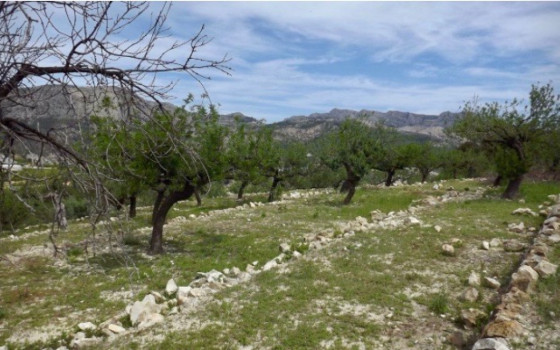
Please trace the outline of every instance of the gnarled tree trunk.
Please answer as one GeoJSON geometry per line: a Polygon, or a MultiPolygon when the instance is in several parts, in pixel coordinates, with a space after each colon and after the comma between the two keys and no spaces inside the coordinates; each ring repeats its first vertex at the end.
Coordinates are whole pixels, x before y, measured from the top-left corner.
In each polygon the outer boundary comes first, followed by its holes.
{"type": "Polygon", "coordinates": [[[385,181],[385,186],[387,187],[391,186],[393,182],[393,178],[395,174],[396,170],[394,169],[389,169],[391,170],[387,171],[387,177],[385,181]]]}
{"type": "Polygon", "coordinates": [[[158,191],[158,196],[155,202],[160,204],[156,207],[154,204],[153,219],[152,217],[153,228],[148,253],[154,255],[163,253],[163,228],[167,214],[173,205],[179,201],[189,199],[195,192],[195,188],[190,181],[186,181],[183,189],[171,192],[165,197],[165,190],[161,191],[158,191]]]}
{"type": "Polygon", "coordinates": [[[343,184],[343,187],[347,188],[348,191],[346,196],[343,202],[344,206],[350,203],[355,193],[356,187],[361,179],[361,177],[355,174],[351,167],[351,166],[346,163],[344,165],[347,175],[347,177],[343,184]]]}
{"type": "Polygon", "coordinates": [[[241,184],[237,194],[237,199],[242,201],[243,197],[244,190],[249,183],[248,181],[244,180],[241,184]]]}
{"type": "Polygon", "coordinates": [[[502,198],[507,199],[514,199],[518,195],[521,183],[522,183],[523,175],[518,175],[517,177],[510,179],[506,188],[503,194],[502,193],[502,198]]]}
{"type": "Polygon", "coordinates": [[[137,199],[136,194],[132,194],[129,198],[130,203],[129,204],[129,218],[135,218],[136,214],[137,199]]]}
{"type": "Polygon", "coordinates": [[[275,192],[277,188],[278,184],[283,180],[278,176],[278,172],[277,170],[275,174],[273,177],[273,181],[270,189],[268,198],[268,202],[273,202],[275,199],[275,192]]]}

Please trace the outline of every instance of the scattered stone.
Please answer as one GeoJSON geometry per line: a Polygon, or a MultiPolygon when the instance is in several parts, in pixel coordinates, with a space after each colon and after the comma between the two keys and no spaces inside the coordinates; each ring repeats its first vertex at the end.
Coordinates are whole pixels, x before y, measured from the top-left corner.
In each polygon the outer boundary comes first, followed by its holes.
{"type": "Polygon", "coordinates": [[[455,250],[453,246],[449,244],[443,244],[441,248],[443,254],[448,256],[452,256],[455,254],[455,250]]]}
{"type": "Polygon", "coordinates": [[[469,308],[468,310],[462,310],[461,313],[461,317],[465,324],[466,325],[470,327],[473,327],[477,325],[478,321],[483,319],[486,317],[486,313],[478,309],[469,308]]]}
{"type": "Polygon", "coordinates": [[[152,313],[144,320],[138,325],[138,329],[144,329],[152,326],[158,323],[160,323],[164,321],[164,316],[158,313],[152,313]]]}
{"type": "Polygon", "coordinates": [[[301,257],[303,255],[298,251],[297,250],[293,252],[292,256],[297,259],[301,257]]]}
{"type": "Polygon", "coordinates": [[[484,285],[490,288],[495,289],[499,289],[501,285],[499,281],[493,278],[489,277],[485,277],[484,280],[484,285]]]}
{"type": "Polygon", "coordinates": [[[291,251],[291,246],[287,243],[281,243],[279,247],[280,252],[283,253],[291,251]]]}
{"type": "Polygon", "coordinates": [[[94,330],[98,327],[97,326],[91,322],[83,322],[78,324],[78,327],[81,331],[94,330]]]}
{"type": "Polygon", "coordinates": [[[418,219],[412,216],[408,217],[404,220],[404,222],[405,224],[410,225],[420,225],[421,223],[422,222],[418,219]]]}
{"type": "Polygon", "coordinates": [[[558,266],[558,265],[553,264],[545,260],[542,260],[542,261],[538,263],[536,267],[534,269],[542,278],[547,277],[556,273],[558,266]]]}
{"type": "Polygon", "coordinates": [[[193,297],[198,298],[203,296],[206,295],[206,291],[202,288],[191,288],[188,294],[193,297]]]}
{"type": "Polygon", "coordinates": [[[130,318],[132,325],[136,326],[138,324],[153,318],[153,314],[159,313],[160,307],[156,304],[155,299],[153,295],[149,294],[141,301],[136,301],[132,306],[130,313],[130,318]]]}
{"type": "Polygon", "coordinates": [[[530,293],[535,287],[536,283],[538,279],[538,273],[531,267],[527,265],[524,265],[519,268],[517,272],[512,275],[512,279],[511,286],[516,287],[523,292],[530,293]]]}
{"type": "Polygon", "coordinates": [[[107,329],[116,334],[118,334],[122,333],[126,331],[126,329],[121,326],[114,324],[110,324],[107,328],[107,329]]]}
{"type": "Polygon", "coordinates": [[[233,267],[231,270],[232,275],[237,276],[241,273],[241,270],[237,267],[233,267]]]}
{"type": "Polygon", "coordinates": [[[504,247],[504,250],[507,252],[517,252],[521,251],[525,248],[525,244],[513,239],[509,240],[507,240],[503,243],[504,247]]]}
{"type": "Polygon", "coordinates": [[[473,350],[509,350],[509,345],[508,345],[506,340],[501,338],[482,338],[484,339],[479,339],[474,345],[472,349],[473,350]]]}
{"type": "Polygon", "coordinates": [[[473,286],[479,286],[480,284],[480,275],[477,273],[473,271],[472,271],[468,278],[468,285],[473,286]]]}
{"type": "Polygon", "coordinates": [[[560,242],[560,234],[553,234],[548,237],[548,241],[553,244],[555,244],[559,242],[560,242]]]}
{"type": "Polygon", "coordinates": [[[478,298],[479,297],[479,293],[477,289],[473,287],[469,287],[461,296],[461,299],[465,301],[471,302],[475,302],[478,298]]]}
{"type": "Polygon", "coordinates": [[[168,280],[165,290],[167,294],[168,295],[170,296],[176,293],[178,289],[176,282],[175,283],[174,279],[169,279],[171,280],[168,280]]]}
{"type": "Polygon", "coordinates": [[[536,217],[539,215],[533,211],[529,208],[518,208],[511,213],[514,215],[527,215],[531,216],[536,217]]]}
{"type": "Polygon", "coordinates": [[[186,304],[188,298],[189,298],[191,287],[189,286],[181,286],[183,287],[178,287],[177,294],[176,293],[177,299],[177,301],[179,305],[186,304]]]}
{"type": "Polygon", "coordinates": [[[435,225],[434,227],[435,231],[439,233],[442,229],[442,227],[438,225],[435,225]]]}
{"type": "Polygon", "coordinates": [[[512,223],[508,225],[508,230],[511,232],[517,233],[521,233],[525,232],[525,226],[523,222],[521,222],[518,224],[512,223]]]}
{"type": "Polygon", "coordinates": [[[481,248],[484,250],[489,250],[490,248],[490,243],[487,241],[483,241],[481,245],[481,248]]]}

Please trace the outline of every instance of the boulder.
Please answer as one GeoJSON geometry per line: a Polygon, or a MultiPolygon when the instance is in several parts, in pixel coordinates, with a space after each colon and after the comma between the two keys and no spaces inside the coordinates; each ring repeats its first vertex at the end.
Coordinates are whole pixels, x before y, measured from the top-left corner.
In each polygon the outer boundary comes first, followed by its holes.
{"type": "Polygon", "coordinates": [[[168,296],[169,294],[170,296],[176,293],[178,289],[176,282],[175,283],[174,279],[169,279],[171,280],[168,280],[165,290],[168,296]]]}
{"type": "Polygon", "coordinates": [[[541,277],[547,277],[556,273],[558,266],[558,265],[553,264],[545,260],[543,260],[538,263],[534,269],[541,277]]]}
{"type": "Polygon", "coordinates": [[[538,273],[531,267],[527,265],[524,265],[519,268],[517,272],[512,275],[511,286],[517,288],[525,293],[529,293],[534,290],[536,283],[538,279],[538,273]]]}
{"type": "Polygon", "coordinates": [[[479,339],[473,346],[472,350],[510,350],[508,344],[506,340],[501,338],[482,338],[484,339],[479,339]]]}
{"type": "Polygon", "coordinates": [[[455,250],[453,246],[449,244],[443,244],[441,248],[443,254],[445,255],[452,256],[455,254],[455,250]]]}

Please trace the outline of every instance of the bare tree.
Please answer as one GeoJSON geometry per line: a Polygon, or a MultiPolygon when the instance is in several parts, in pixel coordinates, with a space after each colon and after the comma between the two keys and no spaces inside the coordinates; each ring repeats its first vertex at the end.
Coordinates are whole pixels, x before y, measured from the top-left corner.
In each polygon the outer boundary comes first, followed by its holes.
{"type": "MultiPolygon", "coordinates": [[[[25,115],[30,111],[36,111],[49,106],[49,101],[60,96],[70,100],[69,106],[76,110],[76,100],[84,101],[82,106],[87,106],[93,92],[94,100],[99,100],[109,91],[119,99],[119,108],[123,109],[125,117],[149,118],[151,114],[139,115],[147,109],[138,105],[145,100],[162,110],[164,100],[175,84],[173,80],[161,85],[161,73],[181,73],[203,85],[204,80],[210,78],[209,73],[213,71],[229,74],[228,57],[224,56],[217,59],[208,59],[200,56],[199,51],[211,41],[204,31],[204,25],[187,41],[171,41],[166,22],[171,3],[53,2],[0,2],[0,138],[0,151],[5,158],[13,155],[15,146],[30,150],[32,146],[48,147],[58,156],[58,162],[82,169],[81,178],[88,178],[88,190],[97,192],[96,198],[104,197],[103,174],[98,172],[94,163],[83,151],[77,151],[68,139],[69,125],[51,125],[46,129],[30,112],[31,118],[25,115]],[[142,22],[147,18],[152,18],[149,24],[142,22]]],[[[80,118],[89,117],[84,111],[72,110],[74,127],[79,138],[80,118]]]]}

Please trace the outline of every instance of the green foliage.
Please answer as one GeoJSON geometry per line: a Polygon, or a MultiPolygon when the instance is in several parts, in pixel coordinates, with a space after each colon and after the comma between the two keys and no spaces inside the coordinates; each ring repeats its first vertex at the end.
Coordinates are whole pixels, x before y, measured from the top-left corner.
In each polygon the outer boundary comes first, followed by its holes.
{"type": "Polygon", "coordinates": [[[440,314],[444,314],[449,311],[449,301],[448,297],[444,294],[442,293],[438,293],[440,294],[433,295],[430,300],[428,305],[428,309],[433,312],[439,315],[440,314]]]}
{"type": "Polygon", "coordinates": [[[29,214],[29,210],[16,196],[11,190],[5,189],[0,192],[0,232],[6,229],[11,230],[21,224],[25,222],[27,217],[29,214]]]}

